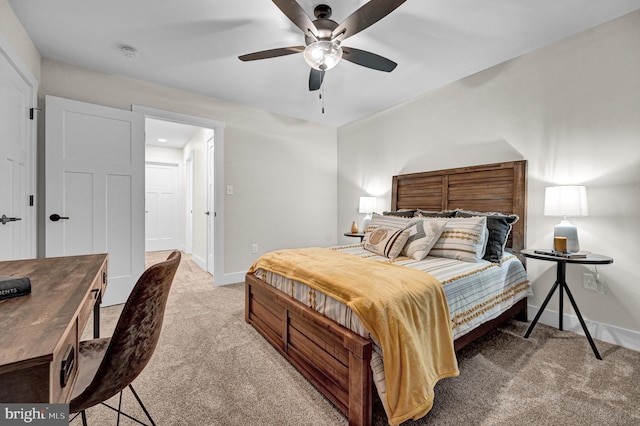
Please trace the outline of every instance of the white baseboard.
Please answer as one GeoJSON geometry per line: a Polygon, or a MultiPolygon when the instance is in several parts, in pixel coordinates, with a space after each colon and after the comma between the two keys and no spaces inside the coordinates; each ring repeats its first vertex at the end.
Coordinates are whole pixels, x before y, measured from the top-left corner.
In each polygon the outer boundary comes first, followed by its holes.
{"type": "MultiPolygon", "coordinates": [[[[640,351],[640,332],[630,330],[585,319],[585,323],[589,332],[594,339],[621,346],[631,350],[640,351]]],[[[581,325],[577,316],[565,314],[563,316],[563,330],[570,331],[582,335],[584,335],[581,325]]],[[[558,327],[558,312],[546,309],[542,314],[538,322],[553,327],[558,327]]],[[[539,309],[539,307],[528,305],[528,319],[533,320],[539,309]]]]}
{"type": "Polygon", "coordinates": [[[204,271],[208,270],[207,269],[206,265],[206,261],[194,253],[192,253],[191,256],[191,260],[195,263],[204,271]]]}
{"type": "Polygon", "coordinates": [[[246,270],[245,272],[241,272],[226,274],[223,275],[221,282],[216,282],[214,279],[214,285],[217,286],[221,286],[239,283],[244,282],[245,280],[246,270]]]}
{"type": "MultiPolygon", "coordinates": [[[[217,282],[214,278],[214,286],[221,286],[239,283],[244,282],[245,278],[246,271],[244,272],[240,272],[227,274],[223,274],[221,278],[216,276],[217,282]]],[[[192,261],[203,270],[206,271],[206,261],[192,252],[191,257],[192,261]]]]}

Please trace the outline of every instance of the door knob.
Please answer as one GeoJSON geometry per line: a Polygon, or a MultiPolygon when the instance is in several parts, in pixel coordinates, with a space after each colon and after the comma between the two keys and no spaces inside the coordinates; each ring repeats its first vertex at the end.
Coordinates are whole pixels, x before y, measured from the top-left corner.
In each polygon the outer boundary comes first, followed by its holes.
{"type": "Polygon", "coordinates": [[[68,217],[63,217],[58,214],[53,214],[49,216],[50,220],[56,222],[54,221],[58,221],[62,219],[64,219],[65,220],[70,218],[68,217]]]}
{"type": "Polygon", "coordinates": [[[12,217],[7,217],[7,216],[3,214],[0,218],[0,222],[3,226],[4,225],[9,222],[18,221],[22,220],[20,219],[22,218],[12,217]]]}

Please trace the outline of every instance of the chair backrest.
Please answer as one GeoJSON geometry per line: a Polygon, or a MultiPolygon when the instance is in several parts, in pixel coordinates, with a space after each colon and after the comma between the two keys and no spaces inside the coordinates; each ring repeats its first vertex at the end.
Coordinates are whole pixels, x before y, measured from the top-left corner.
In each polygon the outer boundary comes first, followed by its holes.
{"type": "Polygon", "coordinates": [[[173,251],[165,261],[151,266],[140,276],[125,304],[111,338],[109,345],[92,381],[83,392],[72,400],[70,409],[73,413],[92,406],[112,397],[130,384],[143,370],[151,358],[159,338],[166,304],[171,286],[181,258],[180,251],[173,251]]]}

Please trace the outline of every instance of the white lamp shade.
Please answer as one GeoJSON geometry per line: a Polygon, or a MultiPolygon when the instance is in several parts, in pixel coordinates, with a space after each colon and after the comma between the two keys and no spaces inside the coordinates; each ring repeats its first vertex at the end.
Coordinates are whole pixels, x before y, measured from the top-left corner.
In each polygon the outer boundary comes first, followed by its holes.
{"type": "Polygon", "coordinates": [[[376,198],[374,197],[360,197],[359,206],[359,213],[364,213],[369,214],[375,211],[376,207],[376,198]]]}
{"type": "Polygon", "coordinates": [[[585,186],[554,186],[545,188],[544,216],[561,216],[565,217],[588,216],[588,207],[586,190],[585,186]]]}

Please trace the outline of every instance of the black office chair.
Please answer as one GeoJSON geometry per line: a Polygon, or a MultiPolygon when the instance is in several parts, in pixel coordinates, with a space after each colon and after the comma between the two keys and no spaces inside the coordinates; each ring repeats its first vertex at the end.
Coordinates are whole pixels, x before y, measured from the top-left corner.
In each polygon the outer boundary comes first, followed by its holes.
{"type": "Polygon", "coordinates": [[[122,391],[128,386],[152,425],[156,425],[131,384],[136,377],[142,372],[153,354],[159,338],[166,304],[170,289],[181,258],[180,251],[173,251],[165,261],[151,266],[141,275],[128,298],[122,311],[112,337],[95,339],[81,342],[79,346],[78,377],[73,391],[69,409],[70,413],[80,413],[84,425],[87,426],[85,410],[97,404],[102,404],[111,409],[118,412],[117,425],[122,415],[144,425],[144,423],[121,411],[122,391]],[[120,393],[118,407],[114,407],[103,402],[120,393]]]}

